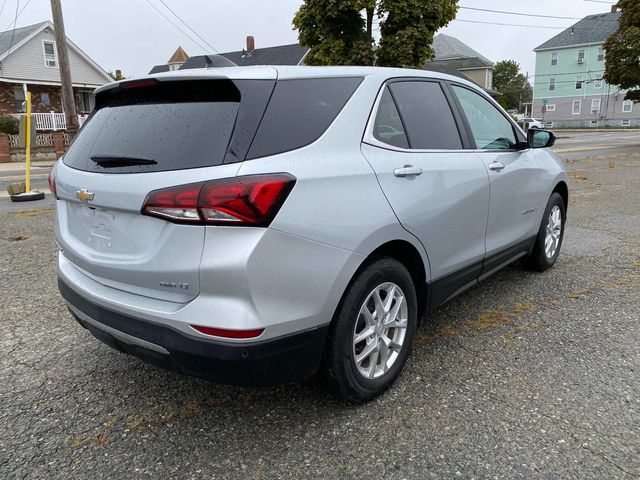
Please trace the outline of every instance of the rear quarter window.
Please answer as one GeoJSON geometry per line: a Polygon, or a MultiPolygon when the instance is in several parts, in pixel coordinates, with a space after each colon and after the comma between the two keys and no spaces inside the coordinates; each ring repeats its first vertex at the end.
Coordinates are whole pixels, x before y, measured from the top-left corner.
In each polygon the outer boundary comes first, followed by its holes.
{"type": "Polygon", "coordinates": [[[312,143],[320,137],[335,119],[362,81],[362,77],[337,78],[295,79],[278,81],[255,138],[249,152],[247,159],[259,158],[297,149],[312,143]]]}

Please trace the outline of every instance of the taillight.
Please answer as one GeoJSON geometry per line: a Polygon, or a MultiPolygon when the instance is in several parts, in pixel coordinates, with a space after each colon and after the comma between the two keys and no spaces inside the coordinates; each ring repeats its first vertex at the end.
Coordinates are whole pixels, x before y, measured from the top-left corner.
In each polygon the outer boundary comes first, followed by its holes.
{"type": "Polygon", "coordinates": [[[235,330],[216,328],[203,326],[191,325],[195,330],[206,335],[221,337],[226,338],[238,339],[242,339],[255,338],[259,336],[264,332],[264,328],[259,329],[245,330],[235,330]]]}
{"type": "Polygon", "coordinates": [[[268,226],[276,215],[296,182],[295,178],[288,174],[270,174],[266,175],[244,176],[172,187],[154,191],[148,194],[141,213],[177,223],[240,226],[268,226]]]}
{"type": "Polygon", "coordinates": [[[55,178],[53,172],[54,171],[53,167],[48,176],[48,180],[49,188],[54,197],[57,197],[56,192],[55,178]]]}

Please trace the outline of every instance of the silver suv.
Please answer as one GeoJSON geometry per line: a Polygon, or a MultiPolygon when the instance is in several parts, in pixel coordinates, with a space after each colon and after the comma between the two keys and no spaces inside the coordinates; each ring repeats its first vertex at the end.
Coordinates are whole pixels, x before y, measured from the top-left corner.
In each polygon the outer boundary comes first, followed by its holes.
{"type": "Polygon", "coordinates": [[[390,386],[405,364],[420,318],[516,259],[537,270],[549,269],[557,259],[562,241],[568,197],[568,179],[560,159],[546,148],[554,143],[553,133],[532,129],[527,137],[497,104],[476,86],[461,79],[426,71],[348,67],[263,67],[188,70],[111,84],[96,90],[96,108],[67,152],[51,172],[50,185],[57,199],[58,278],[60,291],[76,320],[105,344],[163,367],[223,383],[259,386],[292,381],[320,372],[339,394],[354,402],[370,401],[390,386]]]}

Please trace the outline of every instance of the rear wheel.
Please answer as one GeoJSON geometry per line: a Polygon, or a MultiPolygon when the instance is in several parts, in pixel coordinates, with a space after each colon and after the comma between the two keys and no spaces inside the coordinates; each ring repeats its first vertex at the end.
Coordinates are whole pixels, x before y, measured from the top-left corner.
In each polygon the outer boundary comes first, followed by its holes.
{"type": "Polygon", "coordinates": [[[398,261],[388,258],[378,258],[364,268],[348,288],[336,313],[328,339],[324,368],[324,374],[333,390],[346,399],[353,402],[366,402],[383,393],[398,377],[409,354],[417,323],[417,300],[412,278],[404,266],[398,261]]]}
{"type": "Polygon", "coordinates": [[[541,225],[531,254],[522,261],[526,267],[539,271],[543,271],[553,266],[556,261],[559,254],[563,239],[565,220],[566,219],[564,199],[557,193],[553,193],[550,198],[544,213],[541,225]]]}

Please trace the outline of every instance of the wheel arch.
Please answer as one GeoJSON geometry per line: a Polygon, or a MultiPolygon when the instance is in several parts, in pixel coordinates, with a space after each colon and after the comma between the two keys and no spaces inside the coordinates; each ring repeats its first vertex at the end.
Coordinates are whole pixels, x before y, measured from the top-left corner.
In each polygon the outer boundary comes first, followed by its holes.
{"type": "Polygon", "coordinates": [[[560,180],[555,186],[551,194],[558,193],[562,198],[564,202],[565,208],[565,216],[568,209],[569,195],[569,189],[567,184],[564,180],[560,180]]]}

